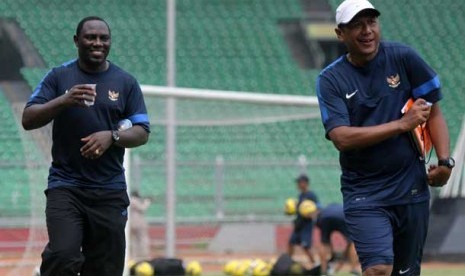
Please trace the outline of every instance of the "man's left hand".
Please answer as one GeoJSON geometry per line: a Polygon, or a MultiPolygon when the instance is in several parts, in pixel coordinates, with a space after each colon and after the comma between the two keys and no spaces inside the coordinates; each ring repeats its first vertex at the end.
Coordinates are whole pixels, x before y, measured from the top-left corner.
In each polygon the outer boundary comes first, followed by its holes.
{"type": "Polygon", "coordinates": [[[84,144],[80,150],[83,157],[90,159],[96,159],[102,156],[103,153],[113,144],[111,131],[99,131],[81,139],[84,144]]]}
{"type": "Polygon", "coordinates": [[[428,169],[428,181],[430,186],[437,187],[441,187],[445,185],[446,185],[451,173],[451,169],[447,167],[443,166],[431,165],[428,169]]]}

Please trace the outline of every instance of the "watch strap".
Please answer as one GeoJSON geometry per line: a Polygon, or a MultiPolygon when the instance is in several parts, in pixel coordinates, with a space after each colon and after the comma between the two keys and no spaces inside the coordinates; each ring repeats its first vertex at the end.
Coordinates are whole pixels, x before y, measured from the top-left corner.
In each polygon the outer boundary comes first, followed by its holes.
{"type": "Polygon", "coordinates": [[[454,162],[453,158],[450,157],[446,159],[442,159],[438,160],[438,166],[444,166],[449,168],[453,168],[455,164],[455,160],[454,162]]]}
{"type": "Polygon", "coordinates": [[[120,137],[119,136],[118,131],[113,130],[111,133],[113,143],[114,143],[118,141],[119,141],[120,137]]]}

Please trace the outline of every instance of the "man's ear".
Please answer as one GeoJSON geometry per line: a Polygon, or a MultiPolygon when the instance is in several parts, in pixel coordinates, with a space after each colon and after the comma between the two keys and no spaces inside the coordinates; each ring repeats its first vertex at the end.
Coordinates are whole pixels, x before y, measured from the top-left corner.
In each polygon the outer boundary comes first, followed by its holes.
{"type": "Polygon", "coordinates": [[[335,28],[335,32],[339,41],[342,42],[344,41],[343,35],[343,31],[339,28],[335,28]]]}
{"type": "Polygon", "coordinates": [[[73,38],[75,46],[78,47],[78,39],[77,35],[74,35],[73,38]]]}

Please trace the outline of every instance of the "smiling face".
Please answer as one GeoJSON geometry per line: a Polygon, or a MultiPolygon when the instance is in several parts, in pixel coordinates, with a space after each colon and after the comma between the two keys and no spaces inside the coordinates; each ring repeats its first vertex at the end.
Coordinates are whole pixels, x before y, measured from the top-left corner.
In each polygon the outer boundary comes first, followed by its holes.
{"type": "Polygon", "coordinates": [[[371,11],[367,10],[361,12],[357,15],[347,24],[339,26],[335,31],[339,40],[345,44],[348,50],[350,60],[358,65],[363,65],[374,58],[377,54],[380,41],[380,30],[377,16],[371,11]]]}
{"type": "Polygon", "coordinates": [[[79,60],[79,64],[85,71],[101,71],[105,70],[107,66],[106,59],[109,53],[111,46],[111,38],[110,31],[106,23],[100,20],[91,20],[85,22],[82,26],[82,28],[79,33],[74,36],[74,40],[75,44],[78,49],[79,60]]]}

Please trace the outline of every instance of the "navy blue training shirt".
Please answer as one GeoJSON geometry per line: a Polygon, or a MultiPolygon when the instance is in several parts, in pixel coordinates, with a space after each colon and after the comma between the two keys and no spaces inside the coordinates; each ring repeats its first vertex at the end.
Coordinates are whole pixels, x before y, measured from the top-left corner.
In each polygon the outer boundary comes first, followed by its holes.
{"type": "Polygon", "coordinates": [[[111,63],[106,71],[98,73],[86,73],[80,69],[75,59],[49,71],[34,91],[26,107],[36,104],[43,104],[66,93],[76,84],[96,84],[96,97],[94,106],[87,107],[71,107],[63,110],[55,118],[53,122],[53,138],[52,155],[53,159],[48,180],[48,188],[53,188],[61,186],[75,186],[91,188],[116,189],[125,189],[126,185],[123,164],[124,148],[113,145],[99,158],[93,160],[85,158],[80,154],[80,149],[84,144],[81,139],[91,134],[99,131],[116,130],[118,122],[123,119],[129,119],[135,125],[140,125],[149,133],[149,121],[144,101],[140,87],[135,78],[117,66],[111,63]]]}
{"type": "MultiPolygon", "coordinates": [[[[332,129],[342,126],[362,127],[378,125],[399,119],[402,115],[401,110],[409,98],[422,98],[432,103],[439,101],[442,97],[438,76],[412,48],[401,44],[389,42],[381,42],[377,56],[364,67],[356,67],[350,63],[345,55],[338,59],[322,71],[317,81],[317,93],[319,101],[322,120],[326,131],[326,138],[332,129]]],[[[364,148],[340,152],[340,162],[342,169],[341,182],[345,209],[362,207],[379,206],[386,206],[419,202],[429,200],[429,194],[425,164],[420,158],[408,133],[404,133],[390,138],[375,145],[364,148]]]]}

